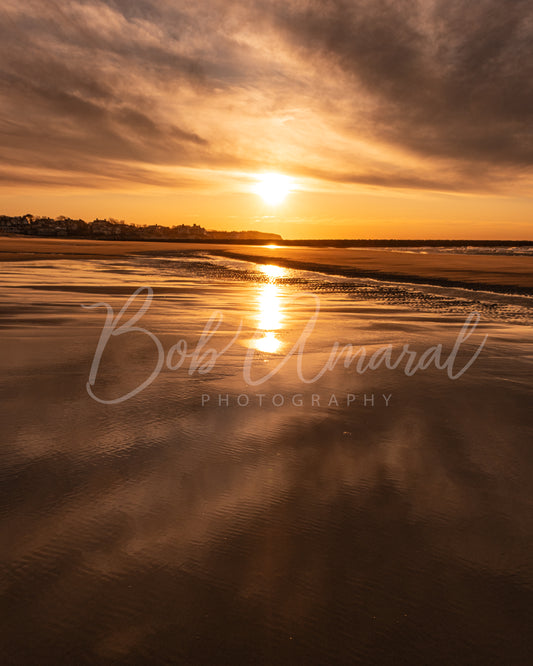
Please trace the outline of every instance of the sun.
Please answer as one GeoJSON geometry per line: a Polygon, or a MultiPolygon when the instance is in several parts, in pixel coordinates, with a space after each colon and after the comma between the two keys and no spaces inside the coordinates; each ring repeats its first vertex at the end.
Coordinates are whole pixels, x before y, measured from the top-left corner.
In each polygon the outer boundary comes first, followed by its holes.
{"type": "Polygon", "coordinates": [[[283,203],[288,193],[291,191],[293,183],[291,178],[287,176],[275,173],[268,173],[260,176],[258,183],[254,186],[253,191],[261,197],[266,204],[273,206],[283,203]]]}

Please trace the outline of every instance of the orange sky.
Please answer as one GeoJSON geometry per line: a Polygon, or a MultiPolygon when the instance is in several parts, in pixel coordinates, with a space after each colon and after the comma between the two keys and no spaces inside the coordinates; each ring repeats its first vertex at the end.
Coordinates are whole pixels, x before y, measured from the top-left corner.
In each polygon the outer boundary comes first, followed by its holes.
{"type": "Polygon", "coordinates": [[[211,0],[198,4],[152,0],[81,0],[68,3],[3,0],[0,17],[0,214],[66,215],[78,218],[113,217],[136,223],[197,224],[214,229],[253,229],[279,233],[287,238],[532,238],[533,89],[532,80],[533,11],[530,4],[482,0],[478,3],[417,0],[404,12],[400,3],[332,0],[254,2],[211,0]],[[252,189],[265,170],[291,175],[294,187],[282,204],[270,207],[252,189]]]}

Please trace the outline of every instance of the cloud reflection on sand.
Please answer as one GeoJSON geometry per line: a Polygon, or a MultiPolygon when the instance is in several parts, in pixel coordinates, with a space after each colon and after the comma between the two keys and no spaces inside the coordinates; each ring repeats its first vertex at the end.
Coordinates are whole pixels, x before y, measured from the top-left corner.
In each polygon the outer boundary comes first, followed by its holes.
{"type": "MultiPolygon", "coordinates": [[[[0,390],[3,456],[0,470],[7,579],[6,596],[11,611],[0,629],[8,661],[13,654],[19,663],[70,663],[222,663],[292,664],[393,663],[472,663],[521,663],[522,646],[531,653],[530,614],[533,584],[531,566],[533,506],[531,500],[531,342],[522,328],[491,324],[491,347],[461,380],[447,383],[436,371],[412,377],[379,371],[361,376],[338,367],[306,391],[289,363],[267,383],[263,408],[255,399],[241,409],[233,398],[219,406],[218,394],[254,393],[241,379],[245,346],[233,345],[212,374],[188,376],[186,369],[164,371],[148,389],[121,405],[102,405],[88,399],[85,384],[104,313],[80,308],[80,303],[104,298],[91,294],[28,290],[25,301],[11,284],[3,296],[0,390]],[[360,399],[350,408],[326,406],[329,395],[347,393],[393,393],[390,407],[365,408],[360,399]],[[68,320],[57,326],[21,322],[14,313],[30,317],[45,309],[68,320]],[[270,397],[306,392],[304,406],[275,407],[270,397]],[[324,397],[320,408],[310,408],[309,390],[324,397]],[[204,408],[199,397],[206,392],[213,396],[204,408]]],[[[215,304],[226,316],[216,335],[219,348],[231,337],[242,316],[250,336],[255,327],[286,343],[308,320],[312,299],[292,300],[292,291],[273,275],[269,283],[211,281],[194,276],[173,279],[179,290],[157,295],[142,324],[159,335],[166,350],[181,336],[193,346],[215,304]]],[[[420,349],[437,340],[449,346],[462,319],[349,298],[344,294],[323,294],[317,326],[306,350],[306,363],[321,367],[334,339],[370,346],[408,341],[420,349]]],[[[102,389],[121,395],[153,369],[151,340],[130,336],[109,347],[102,389]]],[[[119,310],[126,297],[109,293],[104,299],[119,310]]],[[[113,281],[101,273],[87,276],[89,283],[113,281]]],[[[28,283],[37,282],[38,266],[27,270],[28,283]]],[[[258,358],[266,368],[280,360],[258,358]]]]}

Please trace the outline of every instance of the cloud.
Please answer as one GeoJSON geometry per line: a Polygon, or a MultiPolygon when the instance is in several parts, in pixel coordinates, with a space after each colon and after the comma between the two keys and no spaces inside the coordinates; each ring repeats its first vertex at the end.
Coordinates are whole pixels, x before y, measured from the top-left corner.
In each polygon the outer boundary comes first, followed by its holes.
{"type": "Polygon", "coordinates": [[[344,0],[332,0],[324,2],[277,3],[271,19],[294,47],[315,60],[323,70],[333,66],[341,75],[342,95],[353,100],[354,108],[361,93],[372,101],[371,117],[364,118],[364,128],[378,139],[425,155],[486,163],[531,165],[533,161],[533,136],[530,129],[533,118],[533,7],[526,1],[506,3],[490,0],[473,3],[446,0],[410,2],[383,0],[348,2],[344,0]]]}
{"type": "Polygon", "coordinates": [[[43,166],[42,185],[59,182],[63,171],[68,182],[87,182],[87,174],[107,188],[106,173],[122,173],[126,182],[169,185],[168,168],[242,172],[274,167],[320,181],[399,188],[478,191],[510,187],[518,181],[527,183],[533,159],[533,9],[530,2],[434,0],[320,0],[255,2],[210,0],[200,4],[154,0],[75,0],[70,3],[4,0],[0,13],[0,145],[4,174],[11,166],[19,169],[17,179],[31,170],[30,185],[39,180],[38,167],[43,166]]]}

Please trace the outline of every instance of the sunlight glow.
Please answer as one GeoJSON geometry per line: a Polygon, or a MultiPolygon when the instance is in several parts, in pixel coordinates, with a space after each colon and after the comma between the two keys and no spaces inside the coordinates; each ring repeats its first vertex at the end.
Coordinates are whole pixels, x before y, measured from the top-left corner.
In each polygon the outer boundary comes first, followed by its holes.
{"type": "Polygon", "coordinates": [[[281,204],[285,199],[287,195],[291,190],[293,185],[292,179],[287,176],[275,173],[268,173],[260,176],[259,181],[252,190],[261,197],[266,204],[273,206],[281,204]]]}
{"type": "Polygon", "coordinates": [[[258,322],[257,330],[264,332],[263,337],[252,341],[251,346],[259,351],[267,353],[274,353],[278,351],[283,344],[276,336],[276,331],[282,328],[282,323],[283,317],[281,307],[281,302],[279,288],[275,284],[269,283],[262,286],[258,299],[259,310],[257,318],[258,322]]]}
{"type": "Polygon", "coordinates": [[[282,342],[276,337],[274,332],[270,331],[271,332],[266,332],[264,337],[258,340],[254,341],[254,348],[260,351],[267,353],[274,353],[280,349],[282,342]]]}
{"type": "Polygon", "coordinates": [[[281,326],[282,316],[280,307],[279,288],[272,284],[265,284],[262,288],[258,301],[259,305],[258,326],[261,329],[267,331],[278,330],[281,326]]]}
{"type": "Polygon", "coordinates": [[[286,274],[286,270],[282,267],[274,265],[268,264],[266,265],[259,265],[259,271],[261,272],[273,281],[277,278],[281,277],[286,274]]]}

